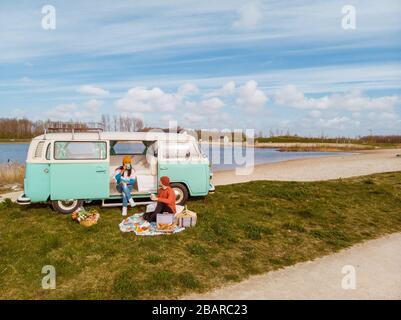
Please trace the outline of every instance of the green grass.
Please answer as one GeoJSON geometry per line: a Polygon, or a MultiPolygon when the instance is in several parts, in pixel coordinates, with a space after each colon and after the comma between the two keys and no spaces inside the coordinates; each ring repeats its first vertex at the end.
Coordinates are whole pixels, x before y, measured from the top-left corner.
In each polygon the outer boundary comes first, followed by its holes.
{"type": "Polygon", "coordinates": [[[198,213],[198,225],[176,235],[153,237],[140,237],[119,231],[118,224],[121,220],[119,208],[108,209],[97,207],[102,215],[98,224],[90,228],[85,228],[70,220],[70,216],[58,215],[45,205],[35,205],[23,207],[7,202],[0,205],[0,298],[35,299],[124,299],[175,298],[193,292],[203,292],[220,285],[296,263],[332,253],[367,239],[372,239],[388,233],[401,231],[401,173],[387,173],[358,178],[308,183],[262,181],[217,187],[216,193],[203,199],[189,201],[188,207],[198,213]],[[41,270],[44,265],[54,265],[57,273],[57,290],[43,290],[40,286],[42,277],[41,270]]]}

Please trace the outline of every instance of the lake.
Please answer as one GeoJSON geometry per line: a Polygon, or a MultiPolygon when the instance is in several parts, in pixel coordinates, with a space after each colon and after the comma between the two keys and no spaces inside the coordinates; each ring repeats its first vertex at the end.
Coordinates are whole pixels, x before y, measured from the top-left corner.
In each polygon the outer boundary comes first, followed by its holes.
{"type": "Polygon", "coordinates": [[[334,152],[281,152],[277,149],[273,148],[244,148],[240,147],[228,148],[224,148],[213,146],[208,148],[202,147],[202,151],[207,155],[212,163],[212,167],[213,171],[229,170],[238,167],[250,166],[259,164],[270,163],[302,158],[312,158],[326,156],[349,155],[352,153],[334,152]]]}
{"type": "MultiPolygon", "coordinates": [[[[233,147],[235,148],[214,146],[207,147],[202,144],[202,150],[209,158],[212,162],[213,171],[226,170],[245,165],[259,164],[283,161],[301,158],[307,158],[337,155],[349,155],[349,153],[327,152],[281,152],[276,149],[264,148],[249,148],[233,147]]],[[[16,161],[20,163],[24,163],[26,159],[29,144],[20,143],[22,144],[0,144],[0,163],[5,163],[9,161],[16,161]]],[[[138,148],[143,148],[138,145],[138,148]]]]}
{"type": "Polygon", "coordinates": [[[4,163],[10,161],[16,161],[20,163],[25,163],[29,146],[29,143],[3,143],[5,144],[0,143],[0,163],[4,163]]]}

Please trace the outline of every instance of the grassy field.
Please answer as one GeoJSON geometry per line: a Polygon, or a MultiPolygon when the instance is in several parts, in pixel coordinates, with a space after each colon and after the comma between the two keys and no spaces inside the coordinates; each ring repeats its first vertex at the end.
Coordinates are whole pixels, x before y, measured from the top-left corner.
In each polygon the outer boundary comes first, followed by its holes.
{"type": "Polygon", "coordinates": [[[244,279],[250,275],[261,273],[328,254],[362,241],[401,230],[401,173],[388,173],[365,177],[323,182],[313,182],[307,183],[262,181],[218,187],[215,194],[199,200],[191,200],[187,206],[198,213],[198,225],[179,234],[167,236],[141,237],[119,231],[118,224],[121,220],[119,208],[99,208],[102,218],[96,226],[87,229],[73,222],[70,217],[57,214],[45,205],[34,205],[27,207],[20,207],[7,201],[0,205],[0,298],[57,299],[124,299],[175,298],[196,291],[205,291],[227,283],[244,279]],[[54,265],[57,273],[57,290],[41,290],[41,270],[44,265],[54,265]]]}
{"type": "Polygon", "coordinates": [[[260,148],[265,144],[286,143],[295,144],[291,146],[284,146],[280,147],[280,151],[310,151],[331,152],[344,151],[369,150],[379,148],[399,148],[401,144],[401,136],[367,136],[358,138],[336,137],[328,138],[330,137],[305,137],[293,135],[284,135],[280,136],[274,136],[266,138],[256,138],[256,141],[260,148]]]}

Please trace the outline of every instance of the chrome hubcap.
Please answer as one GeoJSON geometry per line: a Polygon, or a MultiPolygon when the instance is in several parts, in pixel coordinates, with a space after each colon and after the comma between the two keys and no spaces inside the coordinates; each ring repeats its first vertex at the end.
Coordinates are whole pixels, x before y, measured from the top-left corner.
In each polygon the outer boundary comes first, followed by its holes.
{"type": "Polygon", "coordinates": [[[184,195],[182,190],[178,188],[173,188],[174,191],[176,196],[176,203],[178,203],[183,199],[184,195]]]}
{"type": "Polygon", "coordinates": [[[68,200],[58,201],[58,203],[59,207],[64,210],[69,210],[73,208],[77,205],[78,201],[79,200],[75,200],[71,199],[72,200],[68,200]]]}

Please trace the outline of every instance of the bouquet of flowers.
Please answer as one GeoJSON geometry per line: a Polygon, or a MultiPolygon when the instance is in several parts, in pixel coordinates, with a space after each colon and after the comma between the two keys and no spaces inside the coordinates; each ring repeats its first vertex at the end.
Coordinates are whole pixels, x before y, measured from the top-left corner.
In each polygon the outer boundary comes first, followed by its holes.
{"type": "Polygon", "coordinates": [[[72,219],[87,227],[91,226],[97,223],[97,222],[100,217],[100,215],[96,210],[92,208],[88,210],[86,210],[82,207],[81,207],[72,213],[72,219]]]}

